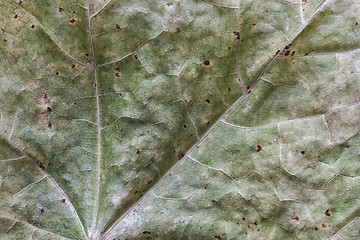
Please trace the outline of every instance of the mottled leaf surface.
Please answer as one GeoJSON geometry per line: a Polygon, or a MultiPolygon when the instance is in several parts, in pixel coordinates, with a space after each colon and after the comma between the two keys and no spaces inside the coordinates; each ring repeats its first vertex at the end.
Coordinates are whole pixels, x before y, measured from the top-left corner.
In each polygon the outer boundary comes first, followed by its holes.
{"type": "Polygon", "coordinates": [[[359,239],[360,149],[360,3],[356,0],[178,0],[174,1],[106,0],[2,0],[0,7],[0,239],[72,239],[86,240],[143,239],[359,239]]]}

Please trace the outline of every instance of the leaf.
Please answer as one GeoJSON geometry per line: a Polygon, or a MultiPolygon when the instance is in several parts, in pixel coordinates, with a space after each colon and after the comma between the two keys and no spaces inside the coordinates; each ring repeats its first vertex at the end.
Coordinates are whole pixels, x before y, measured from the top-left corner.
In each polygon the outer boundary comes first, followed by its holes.
{"type": "Polygon", "coordinates": [[[360,46],[359,29],[360,3],[356,1],[316,0],[172,1],[69,0],[45,1],[1,1],[0,88],[0,239],[295,239],[359,239],[360,105],[360,46]]]}

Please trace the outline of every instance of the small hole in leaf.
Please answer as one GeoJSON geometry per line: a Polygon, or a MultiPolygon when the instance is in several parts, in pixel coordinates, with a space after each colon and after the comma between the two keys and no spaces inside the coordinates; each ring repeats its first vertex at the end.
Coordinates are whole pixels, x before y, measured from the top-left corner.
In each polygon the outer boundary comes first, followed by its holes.
{"type": "Polygon", "coordinates": [[[303,155],[306,153],[303,149],[301,152],[302,156],[303,155]]]}
{"type": "Polygon", "coordinates": [[[121,29],[120,25],[116,24],[115,26],[117,29],[121,29]]]}
{"type": "Polygon", "coordinates": [[[210,65],[210,61],[208,60],[206,60],[203,62],[204,66],[209,66],[210,65]]]}
{"type": "Polygon", "coordinates": [[[59,71],[58,71],[56,71],[56,75],[58,75],[59,77],[60,73],[59,71]]]}
{"type": "Polygon", "coordinates": [[[48,123],[48,127],[51,128],[52,128],[52,124],[50,123],[48,123]]]}
{"type": "Polygon", "coordinates": [[[34,29],[35,27],[35,25],[31,25],[31,28],[34,29]]]}
{"type": "Polygon", "coordinates": [[[141,152],[138,150],[135,152],[138,154],[141,152]]]}
{"type": "Polygon", "coordinates": [[[316,232],[318,229],[318,227],[315,227],[316,232]]]}
{"type": "Polygon", "coordinates": [[[244,217],[241,219],[244,221],[247,219],[244,217]]]}
{"type": "Polygon", "coordinates": [[[51,112],[53,110],[49,107],[47,107],[47,111],[51,112]]]}
{"type": "Polygon", "coordinates": [[[258,225],[258,223],[256,222],[254,222],[254,225],[258,225]]]}
{"type": "Polygon", "coordinates": [[[209,104],[212,102],[208,99],[206,99],[206,103],[209,104]]]}
{"type": "Polygon", "coordinates": [[[184,125],[182,126],[185,128],[188,126],[184,125]]]}
{"type": "Polygon", "coordinates": [[[75,68],[75,65],[73,63],[72,68],[75,68]]]}
{"type": "Polygon", "coordinates": [[[14,19],[17,19],[18,17],[18,15],[14,15],[14,19]]]}

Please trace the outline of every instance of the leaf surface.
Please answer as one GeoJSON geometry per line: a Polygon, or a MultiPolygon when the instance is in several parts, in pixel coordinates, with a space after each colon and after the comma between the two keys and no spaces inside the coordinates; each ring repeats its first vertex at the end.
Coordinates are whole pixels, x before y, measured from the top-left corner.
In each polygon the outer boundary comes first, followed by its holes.
{"type": "Polygon", "coordinates": [[[4,0],[0,5],[1,34],[0,53],[0,239],[9,239],[292,239],[359,239],[360,105],[360,48],[359,28],[360,4],[355,0],[304,0],[184,1],[94,0],[18,1],[4,0]]]}

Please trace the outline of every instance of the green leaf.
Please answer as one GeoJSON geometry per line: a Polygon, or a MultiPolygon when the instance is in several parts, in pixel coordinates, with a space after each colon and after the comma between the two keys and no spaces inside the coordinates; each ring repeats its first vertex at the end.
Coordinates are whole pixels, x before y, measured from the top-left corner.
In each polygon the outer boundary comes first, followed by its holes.
{"type": "Polygon", "coordinates": [[[339,1],[333,0],[199,0],[167,1],[73,0],[35,1],[3,0],[0,7],[0,239],[85,239],[89,240],[142,239],[359,239],[360,149],[360,3],[356,0],[339,1]]]}

